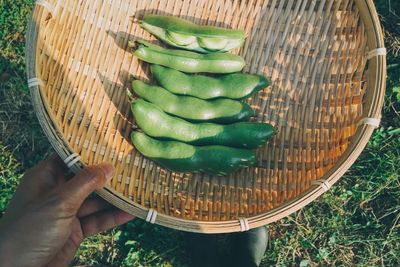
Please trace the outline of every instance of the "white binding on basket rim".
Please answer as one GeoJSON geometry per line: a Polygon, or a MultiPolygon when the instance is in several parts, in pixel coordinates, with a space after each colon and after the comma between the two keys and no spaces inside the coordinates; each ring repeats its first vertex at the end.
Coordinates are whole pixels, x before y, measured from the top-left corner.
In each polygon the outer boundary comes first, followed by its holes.
{"type": "Polygon", "coordinates": [[[329,189],[330,189],[332,185],[331,184],[328,180],[318,180],[312,183],[315,184],[316,184],[320,186],[324,191],[325,192],[329,191],[329,189]]]}
{"type": "Polygon", "coordinates": [[[240,230],[242,232],[250,230],[249,222],[248,222],[247,218],[239,218],[240,230]]]}
{"type": "Polygon", "coordinates": [[[386,48],[382,47],[383,48],[377,48],[372,50],[368,52],[366,58],[369,60],[373,58],[373,57],[380,56],[386,56],[387,52],[386,48]]]}
{"type": "Polygon", "coordinates": [[[29,88],[34,87],[40,85],[40,86],[44,86],[44,82],[40,79],[35,77],[33,78],[28,79],[28,86],[29,88]]]}
{"type": "Polygon", "coordinates": [[[72,154],[65,159],[64,158],[64,163],[66,164],[68,168],[70,168],[81,159],[79,154],[75,153],[72,154]]]}
{"type": "Polygon", "coordinates": [[[379,127],[381,120],[381,118],[371,118],[365,117],[367,118],[363,118],[359,121],[358,125],[364,125],[362,124],[370,125],[376,128],[379,127]]]}
{"type": "Polygon", "coordinates": [[[151,208],[148,212],[145,220],[148,222],[149,222],[153,224],[155,223],[157,215],[158,214],[157,211],[151,208]]]}
{"type": "Polygon", "coordinates": [[[327,192],[331,187],[331,183],[330,185],[329,181],[325,180],[326,181],[322,181],[320,186],[321,186],[324,191],[327,192]]]}

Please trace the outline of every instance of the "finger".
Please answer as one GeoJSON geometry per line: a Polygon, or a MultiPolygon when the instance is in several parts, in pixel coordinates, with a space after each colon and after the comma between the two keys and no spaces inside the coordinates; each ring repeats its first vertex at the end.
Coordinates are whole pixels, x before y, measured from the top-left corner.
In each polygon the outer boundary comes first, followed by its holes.
{"type": "Polygon", "coordinates": [[[73,221],[72,228],[72,232],[70,237],[61,249],[56,254],[50,262],[46,265],[47,267],[60,266],[69,266],[70,261],[71,262],[75,255],[79,247],[83,240],[80,223],[78,219],[77,219],[73,221]]]}
{"type": "Polygon", "coordinates": [[[114,168],[111,164],[105,163],[101,163],[100,165],[87,167],[81,171],[70,180],[63,186],[59,187],[57,192],[66,203],[70,210],[75,210],[76,213],[86,198],[93,192],[105,186],[106,182],[111,179],[114,175],[114,168]]]}
{"type": "Polygon", "coordinates": [[[63,182],[65,176],[66,166],[58,156],[54,154],[46,160],[42,161],[34,167],[26,172],[23,177],[14,195],[12,200],[9,205],[8,212],[9,214],[12,210],[16,211],[22,209],[23,206],[30,202],[37,197],[46,193],[50,191],[59,184],[63,182]]]}
{"type": "Polygon", "coordinates": [[[46,188],[52,188],[64,182],[65,182],[65,176],[68,171],[68,169],[65,164],[57,154],[52,154],[49,158],[40,162],[34,167],[26,172],[23,179],[22,178],[22,183],[29,185],[34,185],[35,188],[45,187],[46,188]]]}
{"type": "Polygon", "coordinates": [[[45,264],[46,267],[61,266],[69,266],[70,263],[74,257],[78,248],[74,246],[76,245],[70,240],[68,240],[62,249],[56,255],[46,266],[45,264]]]}
{"type": "Polygon", "coordinates": [[[58,154],[54,153],[48,158],[47,163],[47,168],[57,176],[65,176],[65,174],[69,172],[69,168],[67,166],[58,154]]]}
{"type": "Polygon", "coordinates": [[[63,175],[69,171],[68,167],[66,165],[63,161],[59,156],[58,154],[54,153],[53,153],[46,159],[40,162],[36,165],[36,169],[46,170],[46,171],[51,173],[55,176],[59,176],[63,175]]]}
{"type": "Polygon", "coordinates": [[[90,198],[86,199],[80,208],[77,215],[79,218],[84,217],[97,212],[107,209],[108,209],[113,206],[112,205],[106,201],[98,197],[94,197],[96,198],[90,198]]]}
{"type": "Polygon", "coordinates": [[[81,219],[81,225],[84,237],[86,237],[112,228],[125,223],[133,219],[135,217],[113,206],[113,208],[93,214],[88,216],[81,219]]]}

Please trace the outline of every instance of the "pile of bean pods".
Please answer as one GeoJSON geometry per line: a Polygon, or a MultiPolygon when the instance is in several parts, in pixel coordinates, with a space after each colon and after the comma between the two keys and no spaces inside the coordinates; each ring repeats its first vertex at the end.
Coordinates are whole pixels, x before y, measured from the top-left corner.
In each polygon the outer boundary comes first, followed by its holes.
{"type": "Polygon", "coordinates": [[[132,90],[138,98],[132,102],[131,107],[136,123],[143,132],[136,131],[131,134],[132,142],[139,152],[168,169],[177,172],[201,172],[217,175],[226,175],[243,168],[254,166],[257,162],[254,150],[263,145],[275,134],[275,129],[272,125],[265,123],[248,122],[247,120],[255,114],[254,110],[242,100],[252,95],[270,84],[265,76],[239,73],[245,65],[243,57],[225,52],[243,45],[245,37],[244,31],[205,26],[200,26],[176,17],[153,15],[146,15],[139,25],[168,45],[173,46],[180,49],[165,48],[146,42],[138,42],[131,44],[136,47],[134,54],[140,59],[151,64],[151,73],[160,86],[151,85],[139,80],[132,81],[132,90]],[[213,73],[216,75],[210,76],[196,73],[213,73]]]}

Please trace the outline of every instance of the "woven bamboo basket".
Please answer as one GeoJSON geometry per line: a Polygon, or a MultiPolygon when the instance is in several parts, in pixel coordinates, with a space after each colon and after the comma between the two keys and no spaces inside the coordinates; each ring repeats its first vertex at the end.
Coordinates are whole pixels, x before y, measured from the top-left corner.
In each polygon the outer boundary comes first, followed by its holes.
{"type": "Polygon", "coordinates": [[[27,40],[27,76],[36,113],[45,132],[56,151],[74,172],[85,166],[106,161],[115,164],[116,174],[112,181],[98,194],[116,206],[149,222],[185,231],[208,233],[244,231],[273,222],[290,214],[310,203],[326,191],[340,178],[359,156],[379,122],[385,91],[386,59],[382,32],[372,0],[114,0],[64,0],[38,0],[36,4],[29,25],[27,40]],[[158,42],[138,26],[138,20],[146,13],[175,15],[203,25],[214,25],[246,30],[247,39],[243,47],[232,52],[242,55],[247,63],[244,72],[265,74],[273,84],[248,100],[257,113],[254,121],[270,123],[278,127],[279,133],[273,140],[257,151],[259,166],[240,171],[228,177],[172,173],[141,156],[132,145],[129,136],[135,126],[126,95],[130,75],[152,81],[148,65],[139,62],[127,48],[129,39],[142,39],[158,42]]]}

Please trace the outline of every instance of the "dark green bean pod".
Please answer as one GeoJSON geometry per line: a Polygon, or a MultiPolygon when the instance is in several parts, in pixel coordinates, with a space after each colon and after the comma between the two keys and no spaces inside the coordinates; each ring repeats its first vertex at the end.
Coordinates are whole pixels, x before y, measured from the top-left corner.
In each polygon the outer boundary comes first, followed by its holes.
{"type": "Polygon", "coordinates": [[[269,85],[269,81],[264,76],[238,73],[229,74],[213,77],[202,75],[194,75],[186,74],[176,70],[158,65],[152,65],[151,69],[153,76],[161,86],[175,94],[194,96],[203,99],[211,99],[223,97],[234,99],[242,99],[248,97],[269,85]]]}
{"type": "Polygon", "coordinates": [[[232,49],[240,47],[243,43],[245,39],[245,35],[243,31],[210,26],[205,26],[197,25],[189,21],[177,17],[156,15],[145,15],[140,24],[144,29],[151,33],[164,42],[168,44],[182,49],[191,50],[203,53],[220,52],[226,52],[232,49]]]}
{"type": "Polygon", "coordinates": [[[200,123],[194,124],[179,118],[168,115],[155,105],[141,99],[137,99],[132,105],[132,111],[138,126],[147,134],[154,137],[180,141],[195,145],[219,145],[235,147],[239,147],[253,149],[261,146],[271,137],[275,134],[275,130],[272,125],[264,123],[242,122],[226,125],[222,125],[211,123],[200,123]]]}
{"type": "Polygon", "coordinates": [[[188,172],[193,173],[202,172],[222,176],[229,174],[242,168],[253,166],[257,163],[255,155],[251,150],[227,147],[223,146],[210,146],[198,147],[175,141],[165,141],[157,140],[139,132],[133,132],[131,136],[132,142],[136,149],[145,156],[151,159],[162,166],[174,172],[188,172]]]}
{"type": "Polygon", "coordinates": [[[130,46],[135,47],[137,45],[134,55],[135,55],[142,60],[150,63],[157,64],[172,68],[181,71],[191,73],[203,72],[212,73],[231,73],[241,71],[245,65],[245,62],[243,58],[237,55],[226,53],[200,54],[195,52],[165,48],[146,42],[130,42],[130,46]]]}
{"type": "Polygon", "coordinates": [[[136,95],[156,105],[165,112],[191,121],[205,121],[223,123],[231,123],[245,120],[254,115],[254,110],[247,104],[239,101],[228,99],[203,100],[201,99],[189,96],[178,96],[173,94],[161,87],[149,85],[142,81],[138,80],[134,80],[132,83],[132,88],[136,95]]]}

